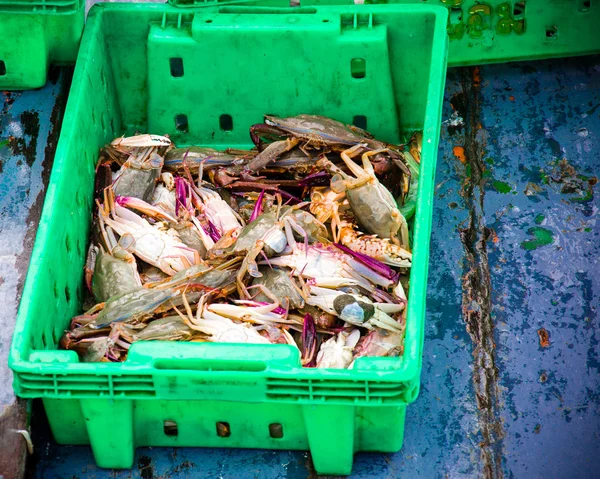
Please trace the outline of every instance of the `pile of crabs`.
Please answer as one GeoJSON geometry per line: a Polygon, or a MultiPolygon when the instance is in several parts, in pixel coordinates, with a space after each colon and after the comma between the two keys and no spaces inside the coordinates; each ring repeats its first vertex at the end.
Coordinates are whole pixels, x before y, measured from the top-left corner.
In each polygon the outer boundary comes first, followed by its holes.
{"type": "Polygon", "coordinates": [[[322,116],[300,115],[288,118],[265,116],[265,122],[250,127],[253,150],[217,150],[201,147],[176,148],[168,137],[148,134],[116,139],[101,151],[96,173],[96,205],[85,274],[89,294],[85,313],[73,318],[60,343],[63,348],[76,351],[82,361],[124,361],[132,342],[154,340],[274,344],[287,344],[298,348],[304,367],[349,368],[355,358],[366,356],[396,356],[402,354],[406,315],[408,278],[412,259],[407,221],[414,213],[419,170],[421,134],[415,134],[407,145],[391,145],[377,140],[365,131],[322,116]]]}

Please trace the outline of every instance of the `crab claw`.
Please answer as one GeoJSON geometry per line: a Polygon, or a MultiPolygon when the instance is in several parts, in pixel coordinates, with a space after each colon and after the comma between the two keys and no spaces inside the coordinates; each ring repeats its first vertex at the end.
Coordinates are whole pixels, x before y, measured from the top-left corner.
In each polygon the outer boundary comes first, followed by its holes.
{"type": "Polygon", "coordinates": [[[163,147],[172,145],[171,141],[168,137],[164,136],[148,134],[139,135],[128,137],[119,137],[111,142],[111,146],[116,147],[163,147]]]}

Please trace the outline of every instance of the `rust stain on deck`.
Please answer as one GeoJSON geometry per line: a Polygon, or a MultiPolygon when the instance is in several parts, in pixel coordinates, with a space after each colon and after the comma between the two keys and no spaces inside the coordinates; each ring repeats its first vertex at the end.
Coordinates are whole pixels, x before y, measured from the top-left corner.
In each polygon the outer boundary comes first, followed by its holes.
{"type": "Polygon", "coordinates": [[[479,134],[483,128],[481,114],[481,77],[478,67],[463,70],[461,80],[462,91],[452,98],[452,103],[466,121],[463,136],[464,142],[462,147],[455,147],[454,153],[465,165],[465,177],[461,194],[468,212],[467,226],[459,230],[465,254],[464,261],[462,309],[467,331],[471,338],[473,346],[473,382],[478,408],[478,420],[481,437],[480,448],[481,474],[487,479],[502,478],[503,438],[505,434],[500,414],[498,375],[494,337],[495,324],[491,314],[492,308],[491,294],[492,290],[487,248],[487,242],[498,237],[486,226],[484,215],[485,175],[484,150],[485,146],[484,135],[479,134]],[[464,154],[464,162],[460,157],[464,154]]]}
{"type": "Polygon", "coordinates": [[[465,154],[464,148],[461,146],[454,146],[452,150],[454,155],[461,163],[465,164],[467,160],[465,154]]]}
{"type": "Polygon", "coordinates": [[[540,347],[545,348],[549,348],[550,346],[550,337],[548,331],[544,328],[540,328],[537,332],[539,337],[539,341],[540,347]]]}

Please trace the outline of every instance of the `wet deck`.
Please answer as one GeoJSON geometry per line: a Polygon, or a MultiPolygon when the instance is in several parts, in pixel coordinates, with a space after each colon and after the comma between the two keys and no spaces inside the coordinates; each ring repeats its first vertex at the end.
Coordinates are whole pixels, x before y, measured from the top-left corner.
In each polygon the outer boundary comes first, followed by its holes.
{"type": "MultiPolygon", "coordinates": [[[[596,181],[600,168],[600,56],[449,70],[444,107],[444,124],[438,162],[429,276],[428,313],[420,399],[408,409],[404,449],[396,454],[356,454],[353,477],[572,477],[595,477],[600,467],[600,328],[598,324],[600,233],[599,217],[600,195],[596,181]]],[[[39,215],[64,101],[64,76],[39,91],[5,95],[0,117],[0,298],[4,305],[0,355],[5,358],[34,231],[39,215]]],[[[130,471],[98,470],[89,448],[58,446],[52,442],[38,408],[34,418],[35,453],[30,462],[32,478],[169,478],[204,477],[235,478],[302,478],[314,476],[307,453],[246,450],[139,448],[136,468],[130,471]]],[[[5,387],[0,399],[5,411],[14,400],[5,387]]],[[[7,385],[8,373],[2,365],[0,379],[7,385]]]]}

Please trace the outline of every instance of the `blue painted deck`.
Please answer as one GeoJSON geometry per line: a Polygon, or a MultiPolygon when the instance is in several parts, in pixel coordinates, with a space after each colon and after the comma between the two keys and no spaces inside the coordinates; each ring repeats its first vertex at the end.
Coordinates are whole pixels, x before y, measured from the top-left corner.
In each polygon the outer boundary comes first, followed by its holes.
{"type": "MultiPolygon", "coordinates": [[[[600,233],[600,191],[595,183],[600,171],[600,56],[449,70],[444,108],[445,119],[439,153],[429,276],[428,311],[420,398],[408,409],[404,449],[396,454],[356,454],[353,478],[384,477],[465,478],[475,477],[596,478],[600,469],[600,328],[598,324],[600,233]]],[[[253,450],[138,448],[135,467],[132,471],[107,471],[96,468],[90,448],[58,446],[51,439],[38,408],[33,420],[36,450],[30,465],[31,477],[40,478],[282,478],[297,479],[315,476],[307,453],[253,450]]],[[[39,148],[29,173],[29,203],[19,207],[4,207],[2,224],[23,224],[48,167],[39,148]]],[[[12,119],[17,111],[39,111],[41,128],[47,130],[52,89],[20,94],[12,107],[12,119]]],[[[7,195],[14,195],[16,166],[0,175],[0,205],[12,204],[7,195]]],[[[2,246],[13,242],[11,230],[3,227],[0,236],[2,246]]],[[[0,287],[5,299],[11,294],[4,283],[0,287]]],[[[45,134],[40,134],[38,143],[45,142],[45,134]]]]}

